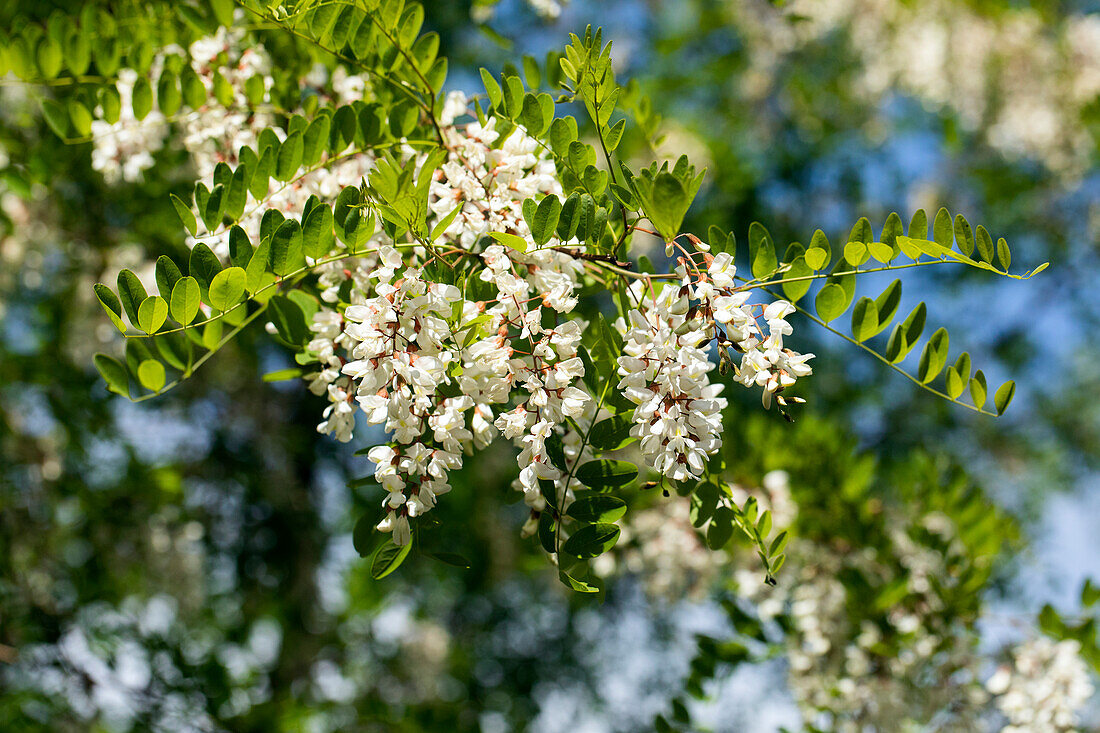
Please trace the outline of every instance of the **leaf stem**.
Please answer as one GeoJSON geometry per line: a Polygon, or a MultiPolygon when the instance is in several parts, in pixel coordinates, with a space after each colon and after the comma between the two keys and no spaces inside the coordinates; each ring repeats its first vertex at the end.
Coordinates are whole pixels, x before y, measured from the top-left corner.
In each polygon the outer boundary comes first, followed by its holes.
{"type": "MultiPolygon", "coordinates": [[[[830,326],[824,321],[797,304],[792,304],[795,309],[825,329],[865,351],[890,368],[904,376],[919,387],[948,401],[978,413],[995,417],[997,414],[951,397],[947,394],[928,385],[865,344],[830,326]]],[[[764,291],[778,298],[783,296],[763,286],[764,291]]]]}
{"type": "Polygon", "coordinates": [[[557,517],[554,535],[555,553],[558,557],[559,571],[560,565],[561,530],[564,513],[564,503],[567,496],[570,484],[581,461],[583,451],[588,443],[600,409],[601,409],[611,383],[611,379],[604,382],[604,387],[596,406],[592,422],[584,434],[574,462],[564,481],[561,497],[556,508],[557,517]]]}

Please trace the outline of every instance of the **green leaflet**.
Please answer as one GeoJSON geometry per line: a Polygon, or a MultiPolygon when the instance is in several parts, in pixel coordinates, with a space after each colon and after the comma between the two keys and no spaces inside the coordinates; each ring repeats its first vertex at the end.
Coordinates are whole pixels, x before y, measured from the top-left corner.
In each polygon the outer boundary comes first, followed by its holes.
{"type": "Polygon", "coordinates": [[[185,326],[190,324],[198,314],[200,302],[200,288],[195,278],[187,276],[178,280],[171,293],[170,311],[173,319],[185,326]]]}
{"type": "Polygon", "coordinates": [[[304,152],[304,140],[301,132],[294,132],[287,137],[280,146],[276,160],[274,177],[281,182],[287,182],[294,178],[302,163],[304,152]]]}
{"type": "Polygon", "coordinates": [[[596,523],[583,526],[567,539],[559,550],[563,554],[582,559],[589,559],[597,556],[614,546],[620,534],[620,528],[614,524],[604,523],[596,523]]]}
{"type": "Polygon", "coordinates": [[[628,415],[616,415],[596,423],[592,428],[590,434],[590,444],[595,448],[601,450],[612,450],[620,448],[635,440],[629,433],[634,424],[628,415]]]}
{"type": "Polygon", "coordinates": [[[247,275],[243,268],[235,266],[226,269],[215,275],[209,287],[209,300],[211,307],[217,311],[224,312],[240,303],[245,293],[247,281],[247,275]]]}
{"type": "Polygon", "coordinates": [[[862,342],[874,336],[879,330],[879,315],[875,301],[863,296],[856,304],[852,314],[852,333],[856,340],[862,342]]]}
{"type": "Polygon", "coordinates": [[[284,276],[296,271],[305,266],[304,253],[304,239],[302,229],[297,220],[287,219],[280,224],[271,238],[271,253],[272,271],[279,276],[284,276]]]}
{"type": "Polygon", "coordinates": [[[206,244],[200,242],[193,247],[189,260],[189,273],[198,283],[202,299],[209,302],[208,289],[215,275],[223,269],[217,257],[206,244]]]}
{"type": "Polygon", "coordinates": [[[142,386],[151,391],[156,392],[160,391],[164,386],[166,382],[166,374],[165,369],[162,363],[154,359],[149,359],[142,362],[139,366],[137,372],[138,379],[142,386]]]}
{"type": "Polygon", "coordinates": [[[129,269],[123,269],[119,274],[117,282],[118,295],[122,306],[131,324],[138,326],[138,308],[147,297],[147,293],[139,278],[129,269]]]}
{"type": "Polygon", "coordinates": [[[638,468],[628,461],[605,459],[600,459],[584,463],[576,470],[576,478],[586,486],[598,490],[625,485],[631,482],[638,474],[638,468]]]}
{"type": "Polygon", "coordinates": [[[578,499],[571,504],[566,512],[568,516],[582,522],[595,523],[612,523],[623,517],[627,510],[625,502],[618,497],[607,495],[595,495],[578,499]]]}
{"type": "Polygon", "coordinates": [[[826,283],[818,293],[815,300],[815,306],[818,316],[827,323],[839,317],[846,309],[849,301],[843,287],[836,283],[826,283]]]}
{"type": "Polygon", "coordinates": [[[994,403],[998,415],[1003,414],[1013,399],[1015,392],[1015,385],[1014,381],[1010,380],[1002,384],[998,389],[994,397],[994,403]]]}
{"type": "Polygon", "coordinates": [[[918,368],[918,376],[922,383],[926,384],[932,381],[946,365],[949,341],[948,333],[945,328],[940,328],[933,335],[922,351],[921,357],[918,368]]]}
{"type": "Polygon", "coordinates": [[[126,329],[126,325],[122,319],[122,308],[121,303],[117,295],[107,286],[101,283],[97,283],[92,287],[99,301],[113,323],[120,332],[125,333],[126,329]]]}
{"type": "Polygon", "coordinates": [[[99,353],[94,356],[95,366],[106,383],[109,391],[129,398],[129,375],[125,366],[117,360],[104,354],[99,353]]]}
{"type": "Polygon", "coordinates": [[[335,243],[333,211],[327,204],[321,204],[310,211],[306,218],[303,228],[303,254],[316,260],[330,253],[335,243]]]}
{"type": "Polygon", "coordinates": [[[149,296],[140,305],[138,311],[138,326],[148,334],[155,334],[164,323],[168,315],[168,306],[166,301],[159,296],[149,296]]]}
{"type": "Polygon", "coordinates": [[[392,539],[389,539],[376,550],[371,559],[370,566],[371,577],[377,580],[384,578],[397,570],[407,557],[411,549],[412,542],[399,546],[393,543],[392,539]]]}
{"type": "Polygon", "coordinates": [[[524,202],[523,215],[530,229],[533,238],[537,246],[541,246],[547,243],[551,237],[555,234],[562,208],[561,202],[555,194],[547,194],[537,205],[530,199],[524,202]]]}
{"type": "Polygon", "coordinates": [[[509,233],[495,232],[490,232],[489,236],[501,244],[510,248],[522,252],[527,250],[527,242],[521,237],[509,233]]]}

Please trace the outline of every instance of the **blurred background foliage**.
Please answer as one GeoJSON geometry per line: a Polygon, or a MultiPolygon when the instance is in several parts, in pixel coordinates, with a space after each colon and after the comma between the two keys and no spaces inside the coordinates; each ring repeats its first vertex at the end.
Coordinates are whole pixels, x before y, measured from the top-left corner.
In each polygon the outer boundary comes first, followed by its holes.
{"type": "MultiPolygon", "coordinates": [[[[604,568],[611,579],[601,603],[562,591],[535,541],[518,537],[524,513],[510,494],[512,463],[505,449],[486,451],[455,476],[432,541],[470,559],[467,571],[415,556],[394,575],[376,582],[351,546],[353,522],[378,504],[377,488],[350,486],[365,464],[352,453],[379,437],[365,433],[345,447],[315,433],[320,402],[296,383],[264,384],[259,377],[288,363],[260,328],[250,330],[176,392],[139,406],[109,395],[92,369],[92,354],[114,337],[90,286],[182,244],[168,193],[186,193],[194,181],[185,152],[165,146],[143,182],[108,184],[90,166],[90,144],[64,145],[47,128],[35,100],[53,91],[0,79],[0,645],[0,728],[7,730],[539,730],[649,730],[662,725],[728,730],[862,726],[886,730],[899,718],[939,730],[998,724],[982,706],[982,681],[1000,660],[1000,645],[1034,637],[1041,606],[1043,631],[1080,640],[1085,660],[1100,669],[1087,576],[1098,572],[1100,422],[1096,278],[1100,216],[1100,18],[1091,2],[669,0],[553,3],[426,2],[427,21],[451,61],[450,87],[477,93],[478,66],[497,69],[527,53],[542,58],[589,22],[605,26],[622,80],[633,79],[668,133],[658,156],[688,155],[709,174],[685,228],[702,233],[712,223],[743,236],[751,220],[765,221],[778,242],[806,241],[818,226],[835,238],[857,217],[948,206],[1007,235],[1024,263],[1053,262],[1047,274],[1026,283],[989,280],[966,268],[907,277],[904,309],[921,298],[991,371],[991,384],[1012,376],[1021,384],[1013,408],[999,421],[976,416],[932,398],[838,341],[800,328],[801,350],[819,353],[806,405],[794,426],[734,399],[724,449],[728,476],[784,516],[793,542],[776,590],[764,586],[749,543],[712,557],[692,528],[688,499],[639,491],[631,499],[630,537],[604,568]],[[835,656],[851,644],[865,650],[866,672],[835,656]]],[[[173,3],[106,2],[104,9],[185,46],[199,31],[173,3]]],[[[314,59],[277,29],[256,28],[290,85],[314,59]]],[[[69,4],[35,0],[0,8],[0,30],[43,22],[69,4]]],[[[639,160],[651,155],[638,135],[625,141],[639,160]]]]}

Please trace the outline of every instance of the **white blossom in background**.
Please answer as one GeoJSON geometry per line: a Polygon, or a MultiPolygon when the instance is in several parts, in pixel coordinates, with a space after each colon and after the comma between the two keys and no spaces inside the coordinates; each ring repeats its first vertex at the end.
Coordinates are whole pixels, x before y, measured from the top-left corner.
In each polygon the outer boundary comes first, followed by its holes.
{"type": "MultiPolygon", "coordinates": [[[[133,112],[132,103],[133,89],[139,75],[133,69],[120,69],[118,76],[117,88],[121,103],[118,122],[111,124],[102,119],[94,119],[91,124],[91,135],[94,141],[92,153],[92,168],[102,173],[106,181],[113,184],[121,181],[134,182],[142,180],[143,172],[154,165],[154,154],[163,147],[168,128],[167,121],[158,109],[153,109],[141,120],[137,120],[133,112]]],[[[103,110],[97,107],[97,113],[102,116],[103,110]]]]}
{"type": "MultiPolygon", "coordinates": [[[[1002,666],[982,685],[989,656],[973,644],[961,621],[945,615],[935,584],[951,583],[951,566],[966,555],[949,517],[935,511],[915,518],[893,513],[887,519],[893,558],[905,568],[907,600],[884,611],[885,626],[865,619],[854,625],[849,591],[841,579],[843,573],[857,572],[865,578],[889,579],[890,558],[879,559],[870,551],[843,552],[796,536],[785,550],[788,557],[778,586],[765,585],[758,560],[748,546],[732,554],[711,552],[703,540],[707,526],[693,527],[687,499],[675,497],[628,513],[619,546],[596,560],[594,567],[604,578],[619,573],[637,577],[651,598],[669,601],[704,598],[717,585],[728,583],[747,599],[788,662],[787,684],[806,721],[817,729],[843,731],[900,730],[934,720],[945,730],[1002,730],[1012,733],[1076,730],[1078,712],[1092,699],[1094,688],[1075,641],[1055,642],[1041,637],[1012,649],[1013,664],[1002,666]],[[947,552],[913,540],[914,533],[930,533],[946,544],[947,552]],[[787,632],[774,622],[784,616],[787,632]]],[[[773,515],[776,531],[792,526],[798,513],[786,472],[773,471],[763,477],[760,489],[731,485],[732,500],[741,506],[751,496],[773,515]]]]}
{"type": "MultiPolygon", "coordinates": [[[[552,21],[558,19],[565,5],[567,5],[569,0],[526,0],[526,4],[543,20],[552,21]]],[[[495,16],[498,0],[481,0],[474,3],[470,11],[471,20],[479,24],[488,22],[495,16]]]]}
{"type": "Polygon", "coordinates": [[[1076,640],[1054,641],[1045,637],[1037,637],[1021,644],[1012,651],[1013,665],[1000,667],[986,683],[987,690],[996,697],[996,705],[1010,723],[1001,730],[1007,733],[1058,733],[1075,729],[1078,724],[1077,712],[1093,697],[1094,689],[1088,668],[1079,654],[1080,646],[1076,640]]]}
{"type": "Polygon", "coordinates": [[[753,0],[727,0],[727,14],[745,43],[750,69],[743,75],[742,88],[750,98],[767,94],[785,58],[838,32],[846,35],[858,60],[854,68],[856,97],[873,102],[881,100],[895,88],[920,98],[928,107],[945,109],[956,115],[965,129],[978,130],[991,146],[1012,158],[1033,157],[1066,178],[1078,177],[1090,168],[1096,146],[1086,125],[1085,109],[1100,93],[1100,17],[1095,14],[1070,14],[1056,27],[1028,4],[974,7],[971,3],[941,0],[914,3],[903,0],[797,0],[779,5],[753,0]]]}
{"type": "Polygon", "coordinates": [[[617,572],[627,573],[639,579],[649,597],[671,602],[681,599],[703,600],[729,565],[729,558],[724,554],[710,551],[706,546],[701,534],[691,525],[687,501],[672,501],[628,513],[621,539],[615,552],[602,554],[594,562],[594,567],[602,577],[617,572]]]}

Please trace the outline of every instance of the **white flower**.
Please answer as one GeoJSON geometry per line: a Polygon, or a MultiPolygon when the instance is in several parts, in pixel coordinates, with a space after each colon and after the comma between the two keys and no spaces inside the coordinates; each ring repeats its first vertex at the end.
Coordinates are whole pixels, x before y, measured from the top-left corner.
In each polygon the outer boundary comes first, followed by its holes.
{"type": "Polygon", "coordinates": [[[736,269],[733,256],[727,253],[723,252],[714,256],[713,260],[708,268],[708,273],[715,287],[720,288],[730,288],[734,287],[736,283],[735,279],[736,269]]]}

